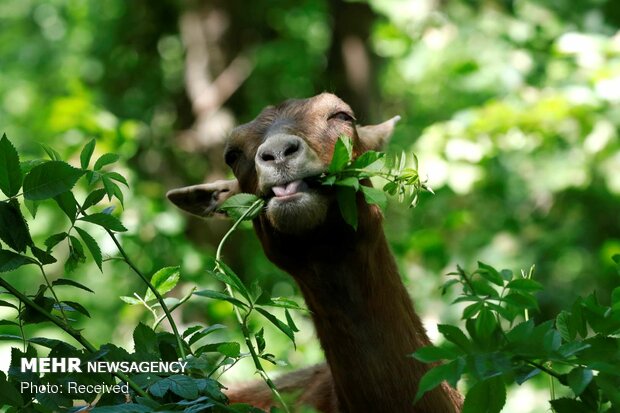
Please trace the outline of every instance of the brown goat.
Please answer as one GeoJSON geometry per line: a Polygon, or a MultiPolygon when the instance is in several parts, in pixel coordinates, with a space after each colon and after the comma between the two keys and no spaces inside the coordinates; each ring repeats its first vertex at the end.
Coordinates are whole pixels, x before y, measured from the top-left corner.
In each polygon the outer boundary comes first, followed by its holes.
{"type": "MultiPolygon", "coordinates": [[[[430,367],[408,356],[416,350],[430,343],[423,326],[413,308],[382,230],[382,214],[376,206],[366,204],[361,196],[357,200],[359,222],[357,231],[346,224],[341,216],[332,190],[313,185],[305,180],[327,170],[338,136],[345,135],[352,139],[355,157],[366,151],[380,149],[390,136],[397,118],[372,126],[356,127],[352,109],[335,95],[324,93],[308,99],[287,101],[277,106],[264,109],[256,119],[235,129],[230,137],[224,157],[238,179],[177,189],[168,193],[169,200],[190,213],[205,216],[211,214],[226,198],[239,191],[258,195],[268,200],[265,212],[254,220],[254,227],[269,260],[293,276],[299,285],[311,313],[327,363],[284,376],[275,382],[283,391],[300,393],[299,402],[313,407],[321,412],[406,412],[451,413],[460,411],[462,400],[458,393],[445,383],[427,394],[414,406],[413,400],[420,378],[430,367]]],[[[274,405],[269,389],[258,383],[247,387],[228,391],[231,402],[246,402],[265,409],[274,405]]]]}

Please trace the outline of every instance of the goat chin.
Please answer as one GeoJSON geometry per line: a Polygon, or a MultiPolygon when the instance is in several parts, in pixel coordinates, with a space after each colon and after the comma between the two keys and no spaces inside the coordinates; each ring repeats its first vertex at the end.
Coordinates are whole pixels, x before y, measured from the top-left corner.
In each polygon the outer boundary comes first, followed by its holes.
{"type": "Polygon", "coordinates": [[[275,197],[270,200],[267,205],[266,214],[267,218],[273,227],[281,232],[289,234],[301,234],[318,226],[323,223],[327,214],[329,203],[327,198],[313,191],[296,194],[294,199],[288,199],[282,201],[275,197]]]}

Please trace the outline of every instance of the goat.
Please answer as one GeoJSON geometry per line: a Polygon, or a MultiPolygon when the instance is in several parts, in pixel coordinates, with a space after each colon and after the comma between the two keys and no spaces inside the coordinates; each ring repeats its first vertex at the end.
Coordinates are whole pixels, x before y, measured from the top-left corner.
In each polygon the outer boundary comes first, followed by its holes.
{"type": "MultiPolygon", "coordinates": [[[[171,190],[167,195],[172,202],[185,211],[202,216],[213,214],[222,202],[237,192],[253,193],[267,200],[265,211],[253,221],[255,231],[268,258],[296,280],[310,310],[327,363],[284,376],[275,382],[284,392],[299,390],[299,402],[324,413],[375,412],[451,413],[460,411],[462,403],[461,395],[446,383],[427,393],[414,405],[413,401],[420,379],[430,367],[410,357],[412,353],[430,342],[399,275],[382,228],[382,214],[377,206],[368,204],[358,195],[358,230],[346,224],[340,213],[332,190],[313,184],[311,178],[326,171],[339,136],[344,135],[352,138],[354,157],[368,150],[379,150],[392,134],[397,118],[372,126],[356,126],[352,109],[334,94],[324,93],[307,99],[288,100],[279,105],[267,107],[252,121],[233,129],[225,150],[225,159],[237,179],[171,190]]],[[[266,409],[274,405],[268,387],[258,383],[243,388],[230,390],[227,395],[232,402],[245,402],[266,409]]]]}

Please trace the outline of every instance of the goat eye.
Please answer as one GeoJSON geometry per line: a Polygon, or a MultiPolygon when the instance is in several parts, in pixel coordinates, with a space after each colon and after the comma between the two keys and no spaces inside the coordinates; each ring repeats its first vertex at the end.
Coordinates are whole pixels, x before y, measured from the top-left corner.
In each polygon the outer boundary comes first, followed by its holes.
{"type": "Polygon", "coordinates": [[[334,114],[329,117],[330,120],[335,119],[346,122],[351,122],[355,120],[353,116],[345,112],[340,111],[334,114]]]}
{"type": "Polygon", "coordinates": [[[242,153],[238,150],[230,150],[226,152],[224,156],[225,162],[228,166],[232,167],[232,166],[239,158],[241,154],[242,153]]]}

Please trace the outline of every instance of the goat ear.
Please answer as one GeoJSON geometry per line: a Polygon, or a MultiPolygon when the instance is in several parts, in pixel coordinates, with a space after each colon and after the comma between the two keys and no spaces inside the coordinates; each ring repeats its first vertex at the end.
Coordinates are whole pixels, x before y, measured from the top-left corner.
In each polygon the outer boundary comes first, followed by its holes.
{"type": "Polygon", "coordinates": [[[195,185],[171,190],[166,193],[167,198],[179,208],[191,214],[202,217],[208,217],[216,215],[223,216],[227,215],[217,211],[220,205],[227,199],[240,192],[237,180],[219,180],[212,183],[195,185]]]}
{"type": "Polygon", "coordinates": [[[396,116],[382,123],[375,125],[370,125],[358,127],[357,128],[358,135],[363,146],[367,150],[371,150],[380,151],[386,146],[394,130],[396,124],[401,118],[400,116],[396,116]]]}

